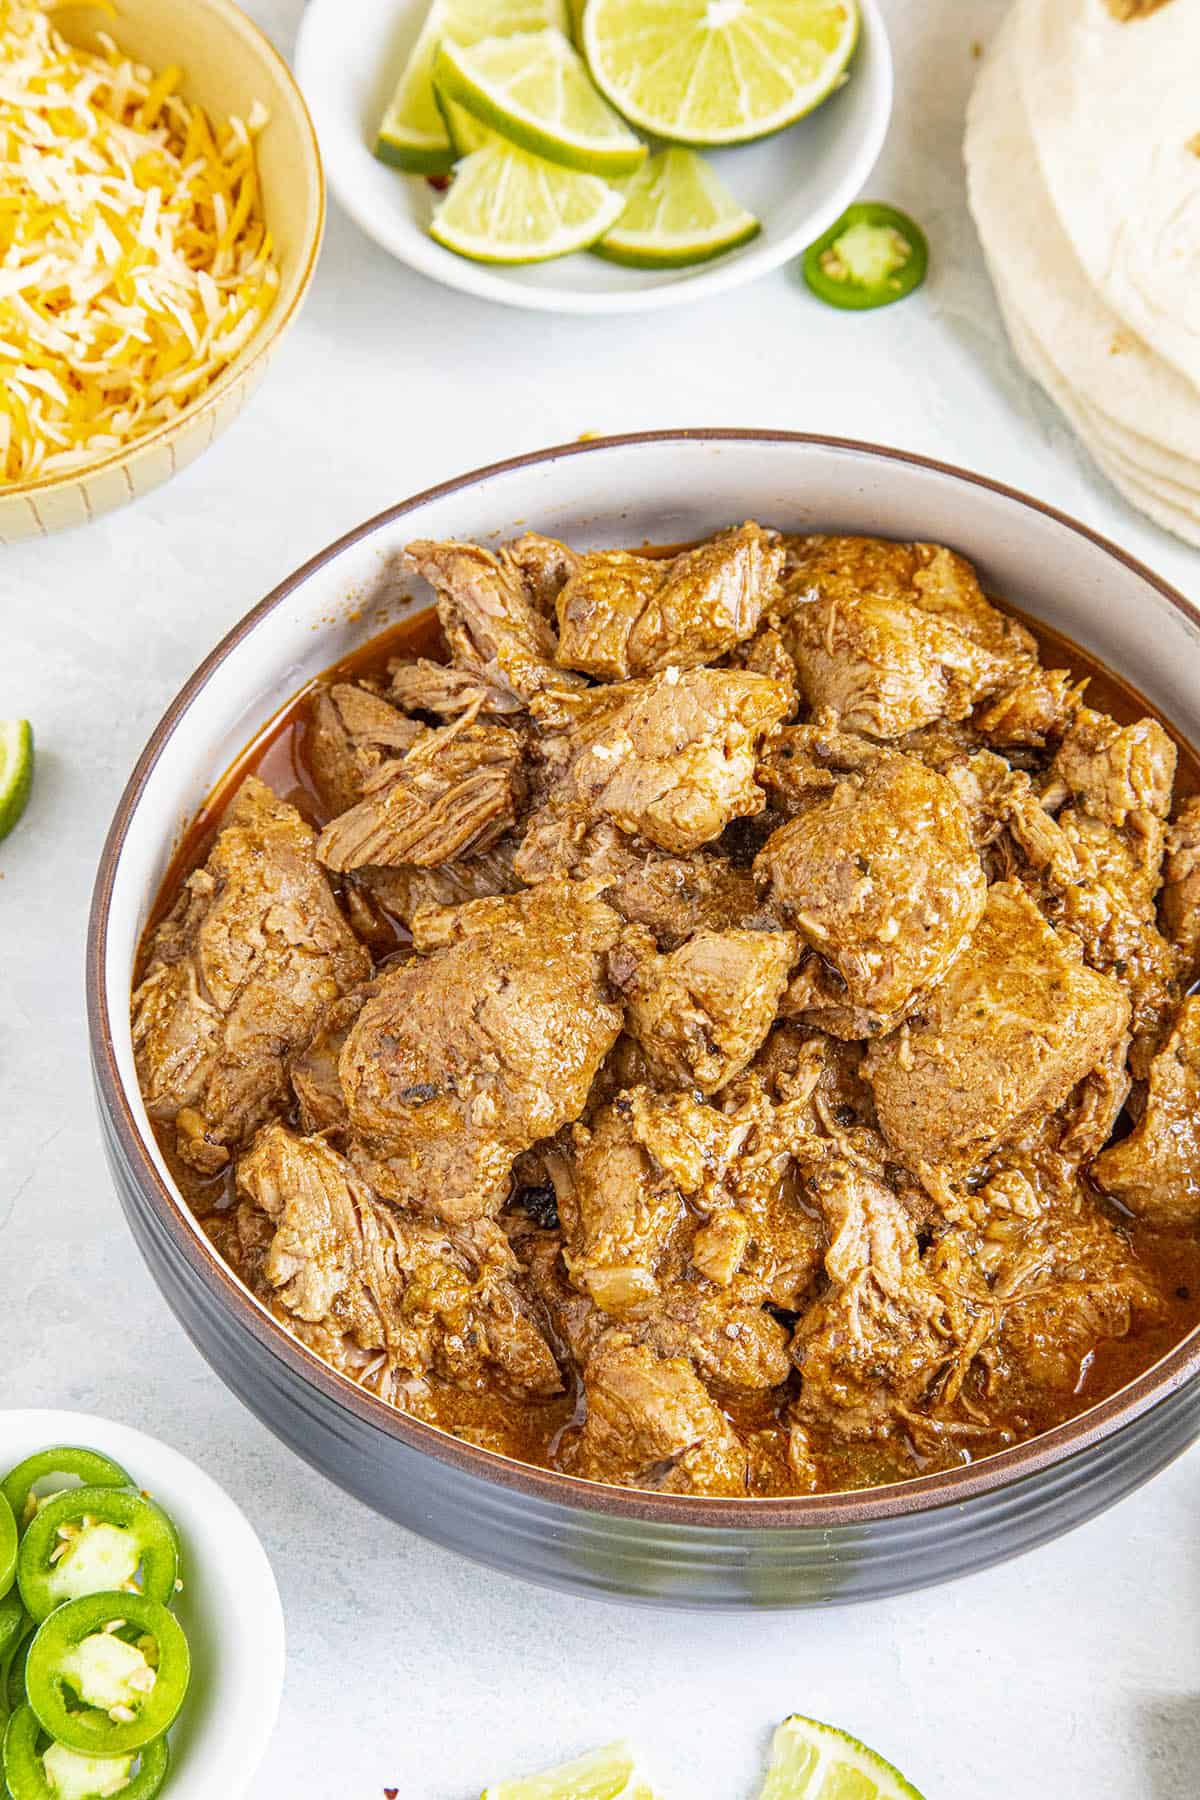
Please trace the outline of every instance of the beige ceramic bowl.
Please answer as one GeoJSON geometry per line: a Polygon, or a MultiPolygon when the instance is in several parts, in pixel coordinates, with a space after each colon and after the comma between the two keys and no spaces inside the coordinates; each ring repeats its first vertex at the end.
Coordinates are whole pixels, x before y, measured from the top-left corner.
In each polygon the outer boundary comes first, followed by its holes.
{"type": "Polygon", "coordinates": [[[127,51],[157,70],[176,63],[184,70],[183,92],[218,117],[246,116],[257,99],[271,114],[258,145],[264,209],[281,272],[281,289],[262,326],[218,379],[175,419],[121,450],[73,472],[14,486],[0,486],[0,545],[85,522],[154,488],[201,454],[233,420],[263,377],[272,352],[297,313],[315,268],[324,222],[324,183],[315,135],[306,106],[282,57],[231,0],[118,0],[116,18],[90,5],[70,5],[55,13],[55,24],[73,43],[93,44],[97,30],[106,31],[127,51]]]}

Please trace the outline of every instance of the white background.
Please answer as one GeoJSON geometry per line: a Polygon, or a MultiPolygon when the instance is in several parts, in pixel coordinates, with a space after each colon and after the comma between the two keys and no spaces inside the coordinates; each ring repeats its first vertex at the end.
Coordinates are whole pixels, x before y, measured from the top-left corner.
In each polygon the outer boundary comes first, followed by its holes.
{"type": "MultiPolygon", "coordinates": [[[[560,320],[492,308],[431,286],[385,258],[332,207],[323,260],[307,308],[252,406],[211,452],[162,491],[87,530],[5,551],[0,559],[0,716],[31,716],[40,742],[36,794],[22,828],[0,848],[0,1404],[78,1407],[134,1422],[202,1462],[257,1521],[278,1575],[291,1634],[287,1699],[254,1800],[380,1800],[386,1784],[409,1800],[468,1800],[488,1781],[627,1732],[645,1747],[667,1800],[749,1800],[772,1723],[793,1709],[840,1722],[890,1754],[932,1800],[1190,1800],[1200,1789],[1200,1449],[1105,1518],[1007,1568],[890,1604],[826,1613],[715,1619],[574,1602],[477,1570],[384,1523],[289,1456],[217,1383],[171,1318],[131,1249],[102,1160],[89,1089],[82,992],[83,935],[91,878],[108,819],[137,752],[175,689],[224,629],[284,575],[337,534],[403,495],[484,462],[588,432],[693,424],[821,429],[912,448],[998,476],[1075,512],[1190,589],[1198,558],[1135,517],[1089,467],[1009,358],[964,205],[959,138],[975,53],[1001,16],[997,0],[888,0],[898,71],[897,119],[870,192],[913,211],[927,227],[935,259],[927,287],[906,304],[871,315],[836,314],[810,299],[793,268],[732,296],[644,320],[560,320]]],[[[290,52],[302,0],[257,0],[248,8],[290,52]]]]}

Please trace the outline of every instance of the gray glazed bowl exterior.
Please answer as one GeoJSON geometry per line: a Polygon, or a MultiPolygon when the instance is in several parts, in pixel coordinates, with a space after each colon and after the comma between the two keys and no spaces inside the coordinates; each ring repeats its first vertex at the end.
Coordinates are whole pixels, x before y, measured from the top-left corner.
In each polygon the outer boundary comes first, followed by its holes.
{"type": "Polygon", "coordinates": [[[87,988],[93,1073],[106,1154],[133,1235],[169,1305],[217,1374],[293,1451],[383,1515],[467,1556],[535,1582],[598,1597],[711,1609],[812,1606],[883,1597],[977,1570],[1050,1540],[1135,1490],[1200,1435],[1200,1333],[1194,1333],[1141,1378],[1066,1426],[969,1467],[878,1490],[789,1500],[708,1500],[613,1489],[517,1464],[403,1416],[335,1373],[295,1342],[216,1257],[176,1192],[149,1129],[133,1073],[127,1002],[136,943],[178,833],[222,772],[302,682],[342,656],[364,631],[426,602],[395,569],[397,551],[413,536],[499,537],[526,523],[581,542],[681,541],[750,515],[787,529],[840,529],[950,542],[978,563],[985,583],[1089,648],[1153,699],[1193,742],[1200,741],[1200,616],[1188,601],[1103,539],[1022,495],[949,467],[874,446],[770,432],[667,432],[561,447],[468,475],[390,509],[306,564],[236,627],[187,683],[152,736],[119,805],[100,865],[88,934],[87,988]]]}

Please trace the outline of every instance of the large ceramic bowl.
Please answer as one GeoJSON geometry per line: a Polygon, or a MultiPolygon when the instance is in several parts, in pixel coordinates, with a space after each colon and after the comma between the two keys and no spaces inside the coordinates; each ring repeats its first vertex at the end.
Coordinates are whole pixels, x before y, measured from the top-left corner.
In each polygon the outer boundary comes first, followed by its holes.
{"type": "Polygon", "coordinates": [[[872,1491],[786,1500],[698,1499],[619,1490],[520,1465],[404,1417],[334,1372],[294,1341],[216,1257],[182,1204],[152,1137],[135,1078],[127,1005],[136,944],[178,833],[218,777],[286,697],[357,643],[363,616],[400,615],[427,600],[396,575],[395,554],[414,536],[489,538],[531,525],[583,544],[688,540],[748,515],[793,531],[820,528],[949,542],[977,561],[985,584],[1072,637],[1141,688],[1194,741],[1200,741],[1200,612],[1116,548],[1052,510],[980,478],[902,453],[780,433],[662,433],[562,447],[471,474],[399,504],[312,559],[249,614],[191,677],[152,736],[123,796],[102,857],[88,934],[88,999],[96,1089],[108,1156],[133,1233],[173,1311],[222,1379],[295,1451],[386,1516],[468,1555],[533,1580],[586,1593],[713,1608],[823,1604],[907,1590],[984,1566],[1051,1538],[1115,1502],[1158,1471],[1200,1433],[1200,1333],[1193,1334],[1126,1389],[1063,1427],[971,1466],[872,1491]]]}
{"type": "Polygon", "coordinates": [[[236,418],[261,381],[274,352],[298,312],[315,270],[324,224],[324,182],[316,138],[303,98],[283,58],[232,0],[119,0],[117,7],[73,3],[55,10],[53,24],[73,43],[92,48],[100,31],[112,36],[123,51],[159,70],[175,64],[183,70],[183,95],[203,105],[213,117],[247,116],[257,100],[271,115],[256,144],[264,212],[274,243],[281,284],[271,309],[236,357],[177,417],[120,450],[70,472],[0,488],[0,546],[92,520],[158,486],[203,453],[236,418]]]}

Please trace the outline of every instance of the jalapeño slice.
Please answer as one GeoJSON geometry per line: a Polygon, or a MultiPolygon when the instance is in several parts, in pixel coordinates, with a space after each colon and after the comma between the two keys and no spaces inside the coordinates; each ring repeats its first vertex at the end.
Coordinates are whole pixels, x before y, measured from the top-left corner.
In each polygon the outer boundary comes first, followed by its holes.
{"type": "Polygon", "coordinates": [[[24,1677],[28,1701],[43,1729],[55,1741],[82,1754],[103,1757],[125,1756],[142,1749],[169,1729],[181,1706],[190,1680],[190,1657],[186,1638],[177,1620],[163,1605],[145,1595],[111,1592],[92,1595],[63,1604],[41,1624],[30,1646],[24,1677]],[[132,1627],[141,1634],[132,1643],[132,1627]]]}
{"type": "Polygon", "coordinates": [[[805,252],[803,266],[806,284],[822,300],[839,309],[864,310],[886,306],[905,297],[922,283],[928,267],[928,243],[920,227],[903,212],[879,202],[860,202],[849,207],[839,220],[805,252]]]}
{"type": "MultiPolygon", "coordinates": [[[[92,1449],[73,1446],[57,1446],[31,1455],[13,1468],[0,1483],[0,1492],[12,1508],[19,1532],[23,1532],[38,1510],[39,1500],[34,1491],[38,1483],[66,1476],[92,1487],[129,1487],[134,1485],[128,1473],[111,1459],[92,1449]]],[[[56,1492],[67,1486],[68,1482],[59,1480],[56,1492]]]]}
{"type": "Polygon", "coordinates": [[[28,1653],[36,1628],[31,1623],[11,1651],[5,1668],[3,1692],[0,1696],[0,1713],[14,1712],[26,1703],[25,1678],[25,1666],[28,1653]]]}
{"type": "Polygon", "coordinates": [[[166,1738],[160,1738],[136,1754],[102,1759],[80,1754],[51,1739],[42,1731],[33,1709],[26,1704],[14,1713],[4,1734],[2,1757],[3,1775],[12,1800],[108,1800],[111,1795],[126,1800],[153,1800],[163,1786],[170,1760],[166,1738]],[[137,1771],[133,1773],[134,1760],[140,1761],[137,1771]]]}
{"type": "MultiPolygon", "coordinates": [[[[8,1689],[9,1671],[23,1642],[31,1633],[31,1624],[21,1603],[18,1590],[14,1587],[0,1603],[0,1729],[9,1714],[24,1701],[23,1666],[17,1694],[10,1699],[8,1689]]],[[[0,1795],[4,1789],[0,1783],[0,1795]]]]}
{"type": "Polygon", "coordinates": [[[19,1592],[15,1586],[0,1600],[0,1670],[4,1667],[29,1622],[20,1598],[19,1592]]]}
{"type": "Polygon", "coordinates": [[[17,1526],[13,1511],[6,1498],[0,1493],[0,1596],[6,1596],[13,1585],[16,1570],[18,1535],[17,1526]]]}
{"type": "Polygon", "coordinates": [[[178,1573],[179,1543],[173,1523],[155,1502],[131,1489],[88,1486],[64,1490],[40,1508],[21,1541],[18,1562],[18,1581],[25,1608],[36,1623],[42,1621],[60,1604],[98,1592],[130,1588],[166,1605],[172,1598],[178,1573]]]}

